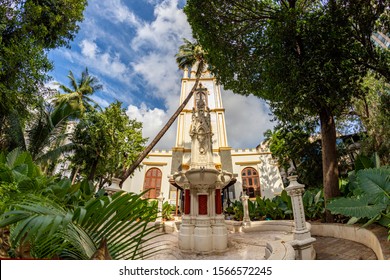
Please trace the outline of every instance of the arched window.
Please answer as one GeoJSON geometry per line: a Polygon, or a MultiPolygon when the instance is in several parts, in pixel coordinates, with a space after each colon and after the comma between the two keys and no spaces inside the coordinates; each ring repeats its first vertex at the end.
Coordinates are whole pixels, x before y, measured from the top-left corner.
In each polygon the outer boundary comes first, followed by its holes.
{"type": "Polygon", "coordinates": [[[161,183],[162,173],[160,169],[156,168],[151,168],[146,172],[145,177],[144,184],[144,188],[143,186],[144,191],[149,190],[144,196],[146,198],[154,199],[158,197],[160,195],[161,187],[161,183]]]}
{"type": "Polygon", "coordinates": [[[242,180],[243,192],[251,198],[253,198],[257,196],[261,196],[261,191],[260,186],[259,175],[257,171],[253,168],[247,167],[241,172],[242,180]]]}

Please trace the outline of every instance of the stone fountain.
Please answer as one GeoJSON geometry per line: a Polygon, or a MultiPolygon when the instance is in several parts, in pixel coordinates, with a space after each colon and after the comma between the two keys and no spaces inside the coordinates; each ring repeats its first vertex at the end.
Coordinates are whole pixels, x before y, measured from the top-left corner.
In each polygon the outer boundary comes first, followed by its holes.
{"type": "Polygon", "coordinates": [[[228,241],[227,234],[227,229],[224,218],[222,207],[222,189],[229,183],[232,178],[232,174],[216,168],[213,161],[212,144],[212,134],[209,108],[206,106],[204,93],[201,87],[195,92],[196,104],[196,108],[193,108],[190,133],[191,139],[191,157],[189,169],[174,173],[173,178],[177,184],[184,189],[184,210],[179,235],[179,248],[185,252],[203,253],[222,252],[226,250],[228,241]]]}

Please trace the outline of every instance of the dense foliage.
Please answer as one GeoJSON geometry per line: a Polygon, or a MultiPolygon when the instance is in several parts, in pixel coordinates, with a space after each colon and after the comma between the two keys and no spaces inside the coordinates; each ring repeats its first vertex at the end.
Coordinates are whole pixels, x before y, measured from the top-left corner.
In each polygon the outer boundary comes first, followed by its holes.
{"type": "Polygon", "coordinates": [[[73,135],[71,139],[74,145],[74,153],[71,158],[72,165],[86,178],[93,181],[97,180],[100,188],[113,177],[121,175],[123,170],[127,168],[136,158],[136,157],[144,148],[143,144],[148,140],[142,137],[142,123],[130,119],[126,114],[125,110],[121,108],[121,102],[116,102],[105,108],[102,112],[94,110],[89,112],[87,111],[76,127],[73,135]]]}
{"type": "MultiPolygon", "coordinates": [[[[292,208],[291,199],[284,189],[281,194],[271,199],[267,198],[258,197],[254,200],[248,200],[248,204],[249,216],[251,221],[266,220],[289,219],[293,219],[292,212],[293,214],[292,208]]],[[[311,189],[304,192],[302,199],[306,218],[309,220],[317,220],[323,218],[324,210],[324,202],[323,191],[319,189],[311,189]]],[[[230,207],[225,208],[224,213],[228,219],[232,218],[235,220],[239,221],[243,220],[244,213],[242,201],[234,201],[230,207]]]]}
{"type": "Polygon", "coordinates": [[[362,152],[366,155],[377,153],[381,161],[382,166],[390,164],[390,152],[389,154],[390,146],[390,85],[383,79],[376,77],[371,73],[364,80],[363,85],[367,90],[368,94],[362,98],[354,100],[352,108],[353,108],[352,113],[358,116],[361,122],[363,131],[365,132],[361,142],[362,146],[362,152]]]}
{"type": "Polygon", "coordinates": [[[102,245],[107,253],[103,258],[124,259],[137,259],[146,257],[150,253],[156,251],[156,244],[151,243],[147,244],[156,229],[150,222],[155,220],[157,213],[157,208],[146,200],[141,199],[141,195],[119,192],[111,197],[105,196],[104,192],[94,193],[94,187],[91,183],[84,181],[74,184],[68,179],[58,179],[43,175],[38,166],[33,163],[30,155],[26,152],[15,150],[7,154],[0,153],[0,193],[4,195],[1,206],[0,226],[2,233],[8,226],[9,230],[9,235],[3,234],[0,246],[0,253],[2,257],[22,258],[37,258],[86,259],[95,258],[102,245]]]}
{"type": "Polygon", "coordinates": [[[273,156],[277,159],[280,166],[288,173],[296,173],[303,184],[311,188],[318,187],[322,187],[322,170],[321,149],[321,145],[319,141],[311,136],[310,130],[306,130],[298,126],[277,126],[273,131],[269,130],[264,133],[265,140],[273,156]]]}

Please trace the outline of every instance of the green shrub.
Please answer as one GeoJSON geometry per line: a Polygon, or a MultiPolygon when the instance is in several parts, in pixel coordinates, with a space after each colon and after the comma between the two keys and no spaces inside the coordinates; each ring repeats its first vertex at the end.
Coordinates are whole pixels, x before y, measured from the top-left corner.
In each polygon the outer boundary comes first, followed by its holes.
{"type": "Polygon", "coordinates": [[[325,209],[324,198],[322,189],[316,189],[310,189],[305,191],[302,198],[305,212],[305,215],[308,220],[314,220],[321,219],[323,216],[325,209]]]}
{"type": "Polygon", "coordinates": [[[175,212],[175,206],[170,204],[167,200],[166,202],[163,203],[162,210],[162,217],[163,219],[169,221],[167,220],[172,220],[174,219],[172,213],[174,210],[175,212]]]}
{"type": "MultiPolygon", "coordinates": [[[[268,198],[256,197],[256,200],[248,200],[248,206],[249,216],[252,221],[271,219],[275,220],[280,219],[293,219],[293,215],[291,198],[284,189],[281,194],[272,198],[273,199],[268,198]]],[[[324,211],[324,199],[322,190],[318,189],[306,191],[303,196],[303,202],[306,218],[312,220],[322,218],[324,211]]],[[[235,201],[231,206],[225,209],[225,214],[233,214],[235,220],[243,220],[243,206],[241,201],[235,201]]]]}
{"type": "Polygon", "coordinates": [[[366,222],[365,225],[375,222],[387,227],[390,223],[390,167],[384,167],[380,168],[360,169],[351,179],[351,185],[353,185],[353,196],[349,197],[344,197],[335,199],[328,204],[327,208],[334,214],[340,214],[351,217],[350,223],[361,222],[366,222]]]}

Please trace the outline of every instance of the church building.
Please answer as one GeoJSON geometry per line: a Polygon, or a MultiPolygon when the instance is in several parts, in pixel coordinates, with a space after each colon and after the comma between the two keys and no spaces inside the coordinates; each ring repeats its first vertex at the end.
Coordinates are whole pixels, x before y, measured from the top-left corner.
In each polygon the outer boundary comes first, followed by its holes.
{"type": "MultiPolygon", "coordinates": [[[[154,150],[143,160],[141,168],[136,170],[131,178],[129,177],[123,184],[122,189],[129,192],[139,193],[145,190],[149,190],[144,197],[154,199],[161,195],[172,205],[181,205],[181,192],[180,187],[176,185],[172,179],[172,175],[179,171],[188,169],[191,155],[191,127],[193,112],[199,98],[203,99],[208,107],[211,121],[213,161],[217,169],[221,169],[233,173],[234,179],[225,189],[223,195],[224,203],[239,199],[241,195],[246,194],[253,199],[257,196],[266,197],[272,197],[283,190],[283,184],[276,161],[272,160],[272,155],[263,144],[255,148],[233,148],[228,145],[228,138],[225,121],[225,110],[223,106],[220,86],[212,75],[208,72],[203,72],[197,91],[177,119],[177,130],[175,146],[170,150],[154,150]]],[[[194,71],[185,70],[181,83],[180,105],[187,96],[194,85],[196,80],[194,71]]]]}

